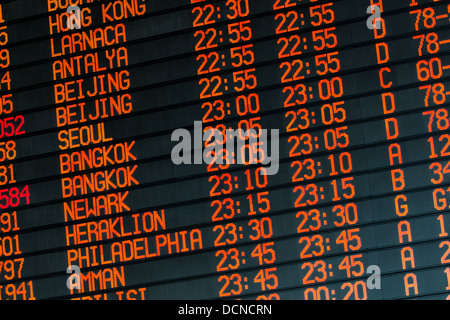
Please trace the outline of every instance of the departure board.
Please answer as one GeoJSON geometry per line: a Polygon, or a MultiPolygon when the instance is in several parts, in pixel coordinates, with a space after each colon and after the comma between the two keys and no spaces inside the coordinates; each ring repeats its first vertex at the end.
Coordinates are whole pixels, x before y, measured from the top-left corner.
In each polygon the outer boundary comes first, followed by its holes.
{"type": "Polygon", "coordinates": [[[0,3],[0,300],[70,299],[75,300],[335,300],[450,299],[450,2],[443,0],[13,0],[0,3]]]}

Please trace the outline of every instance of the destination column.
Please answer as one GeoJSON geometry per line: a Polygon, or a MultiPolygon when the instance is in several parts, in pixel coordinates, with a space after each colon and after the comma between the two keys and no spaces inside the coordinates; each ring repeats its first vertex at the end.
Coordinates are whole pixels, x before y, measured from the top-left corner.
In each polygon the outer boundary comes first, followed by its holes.
{"type": "Polygon", "coordinates": [[[121,238],[141,233],[136,222],[136,214],[122,214],[130,211],[130,192],[122,189],[138,185],[136,170],[135,141],[115,143],[115,138],[109,135],[106,123],[111,116],[115,118],[131,113],[133,108],[131,95],[125,91],[131,87],[130,74],[126,68],[129,64],[129,55],[125,44],[127,40],[125,24],[120,21],[126,18],[144,14],[146,10],[145,0],[133,2],[133,6],[126,7],[122,1],[88,5],[81,7],[62,7],[55,1],[48,0],[51,51],[53,59],[53,80],[57,81],[54,86],[56,124],[59,129],[58,136],[59,148],[62,152],[59,157],[62,196],[65,200],[62,208],[66,222],[73,222],[65,227],[67,246],[86,244],[90,245],[67,250],[68,271],[74,271],[67,284],[71,294],[90,293],[74,299],[129,299],[131,294],[136,299],[146,299],[146,288],[101,293],[101,290],[118,288],[126,286],[124,261],[128,261],[133,254],[126,251],[121,238]],[[101,244],[95,243],[102,240],[116,240],[101,244]],[[103,23],[101,29],[95,26],[103,23]]]}

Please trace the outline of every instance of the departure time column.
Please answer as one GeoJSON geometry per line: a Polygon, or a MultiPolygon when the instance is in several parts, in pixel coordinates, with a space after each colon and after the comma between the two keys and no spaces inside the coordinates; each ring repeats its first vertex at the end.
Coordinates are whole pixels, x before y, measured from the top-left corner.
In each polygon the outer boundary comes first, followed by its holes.
{"type": "Polygon", "coordinates": [[[213,175],[208,179],[211,184],[210,197],[225,197],[232,192],[239,189],[250,193],[244,197],[219,199],[211,201],[212,215],[212,222],[224,221],[214,227],[215,238],[214,246],[221,250],[216,251],[217,263],[216,272],[227,272],[218,277],[220,297],[231,297],[243,294],[251,288],[263,292],[256,299],[280,299],[279,295],[273,291],[278,287],[277,268],[269,266],[277,261],[273,243],[270,239],[273,235],[272,219],[268,215],[270,211],[270,193],[264,190],[269,185],[266,168],[259,166],[264,160],[268,148],[262,141],[258,141],[262,134],[261,117],[257,116],[262,106],[258,93],[253,91],[258,87],[257,70],[252,66],[255,60],[254,45],[250,43],[252,39],[252,31],[251,20],[246,19],[252,11],[248,0],[237,1],[233,0],[227,1],[225,5],[210,4],[206,1],[193,1],[194,27],[202,27],[193,34],[197,41],[195,48],[199,53],[196,59],[199,63],[198,74],[204,77],[199,82],[201,89],[200,98],[206,101],[201,105],[204,112],[203,123],[208,125],[203,129],[205,140],[203,146],[205,148],[204,157],[210,160],[207,169],[213,175]],[[251,259],[252,264],[258,266],[251,277],[242,276],[236,270],[250,264],[251,259]],[[258,242],[251,250],[243,251],[231,246],[237,245],[241,240],[258,242]],[[245,217],[251,218],[247,223],[246,230],[232,222],[234,218],[245,217]],[[222,171],[233,168],[237,163],[250,167],[233,173],[222,171]],[[231,48],[217,52],[220,44],[231,44],[231,48]],[[215,28],[214,23],[227,20],[227,26],[215,28]],[[214,74],[226,69],[228,74],[223,76],[214,74]],[[243,239],[247,229],[251,231],[248,238],[243,239]],[[221,99],[224,94],[232,94],[231,98],[221,99]],[[233,146],[233,151],[228,150],[229,141],[233,146]],[[218,145],[218,151],[207,149],[218,145]]]}

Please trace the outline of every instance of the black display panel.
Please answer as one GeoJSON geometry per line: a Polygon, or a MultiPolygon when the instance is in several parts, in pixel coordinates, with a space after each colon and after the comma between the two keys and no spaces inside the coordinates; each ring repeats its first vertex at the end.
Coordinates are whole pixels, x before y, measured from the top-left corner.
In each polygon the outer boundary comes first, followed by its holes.
{"type": "Polygon", "coordinates": [[[18,0],[1,2],[0,16],[0,300],[57,299],[129,300],[194,299],[306,300],[448,299],[450,289],[450,134],[450,5],[445,0],[338,0],[334,1],[292,0],[146,0],[18,0]]]}

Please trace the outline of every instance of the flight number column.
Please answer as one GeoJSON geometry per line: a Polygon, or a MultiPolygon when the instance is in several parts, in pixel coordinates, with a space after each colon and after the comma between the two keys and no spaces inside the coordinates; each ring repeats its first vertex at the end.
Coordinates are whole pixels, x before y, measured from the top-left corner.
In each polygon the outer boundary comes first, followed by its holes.
{"type": "Polygon", "coordinates": [[[206,170],[212,174],[208,180],[211,185],[210,196],[221,198],[211,201],[211,222],[225,222],[214,227],[217,263],[216,271],[225,273],[218,277],[219,288],[218,297],[234,297],[244,294],[250,289],[262,292],[256,299],[280,299],[279,293],[274,292],[278,286],[277,268],[270,266],[276,262],[276,253],[274,247],[272,221],[270,217],[270,191],[263,191],[269,186],[266,168],[259,166],[264,160],[267,149],[259,139],[262,133],[261,119],[258,115],[262,107],[262,101],[254,90],[258,85],[258,78],[254,67],[255,53],[253,48],[251,20],[244,20],[252,11],[248,0],[232,0],[222,3],[209,4],[208,1],[198,1],[192,0],[194,20],[193,27],[203,27],[195,33],[198,68],[198,75],[204,76],[198,81],[201,91],[200,98],[205,100],[201,107],[204,111],[203,125],[205,155],[209,163],[206,170]],[[228,248],[240,242],[250,240],[258,243],[248,251],[242,251],[237,248],[228,248]],[[250,277],[240,275],[237,270],[249,265],[258,267],[250,277]],[[246,215],[249,219],[245,227],[237,226],[232,220],[246,215]],[[226,196],[236,190],[252,192],[246,196],[232,198],[226,196]],[[231,173],[221,171],[233,168],[238,163],[250,168],[231,173]],[[239,146],[234,152],[226,148],[227,140],[231,140],[234,146],[239,146]],[[206,151],[206,147],[220,146],[219,151],[206,151]],[[226,21],[227,25],[215,28],[214,23],[226,21]],[[213,75],[222,70],[229,70],[227,75],[213,75]],[[221,44],[232,45],[232,48],[220,50],[221,44]],[[225,122],[232,118],[235,128],[225,122]],[[221,98],[226,94],[231,94],[231,98],[221,98]]]}
{"type": "Polygon", "coordinates": [[[35,300],[33,285],[33,281],[17,282],[22,276],[22,271],[25,263],[24,258],[14,258],[15,255],[21,254],[19,236],[16,232],[20,231],[17,212],[13,208],[30,204],[30,199],[29,186],[17,187],[8,187],[16,182],[14,175],[14,163],[12,162],[16,157],[16,143],[12,138],[26,133],[24,128],[25,120],[23,115],[17,115],[13,94],[2,92],[9,91],[14,86],[9,69],[11,62],[11,49],[3,48],[8,42],[9,37],[8,26],[3,15],[3,5],[0,4],[0,98],[0,208],[2,211],[0,214],[0,300],[35,300]],[[1,283],[13,280],[16,282],[6,284],[1,283]]]}

